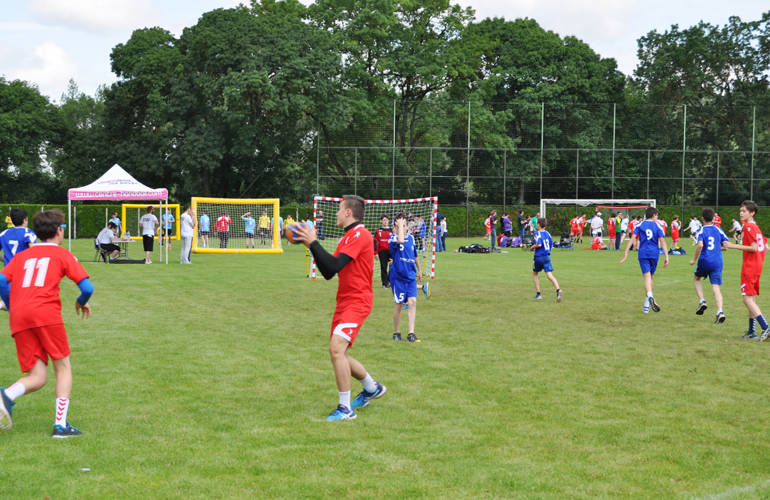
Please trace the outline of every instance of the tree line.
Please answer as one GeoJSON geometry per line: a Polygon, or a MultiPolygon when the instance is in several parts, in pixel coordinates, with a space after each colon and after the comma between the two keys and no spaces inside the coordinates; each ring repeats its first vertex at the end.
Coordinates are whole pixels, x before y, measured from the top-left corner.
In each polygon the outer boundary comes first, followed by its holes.
{"type": "MultiPolygon", "coordinates": [[[[604,58],[580,39],[546,31],[534,19],[475,19],[474,12],[444,0],[317,0],[307,7],[296,0],[254,0],[247,6],[209,11],[178,37],[161,28],[141,28],[111,50],[111,69],[119,80],[88,97],[72,82],[58,105],[50,102],[31,83],[0,78],[0,202],[63,202],[68,188],[89,183],[117,162],[147,185],[167,187],[175,200],[195,195],[238,197],[279,197],[287,201],[306,201],[316,190],[316,161],[327,179],[345,179],[354,174],[370,178],[372,193],[384,189],[376,185],[396,164],[416,168],[425,161],[424,147],[436,147],[436,173],[450,180],[441,199],[466,201],[464,173],[499,169],[504,155],[512,161],[508,175],[521,180],[510,199],[525,201],[525,185],[546,168],[546,174],[573,160],[567,151],[617,148],[661,151],[683,148],[695,151],[742,151],[730,157],[722,176],[734,175],[738,191],[749,162],[746,151],[770,151],[770,10],[754,22],[731,17],[725,25],[700,24],[650,32],[638,40],[638,65],[632,76],[621,74],[613,58],[604,58]],[[549,148],[547,161],[526,151],[541,147],[549,148]],[[687,113],[687,133],[683,132],[683,113],[687,113]]],[[[643,162],[628,160],[614,186],[607,187],[608,154],[586,163],[595,172],[597,192],[619,191],[645,174],[643,162]]],[[[693,176],[712,174],[714,157],[693,155],[686,168],[693,176]]],[[[684,168],[680,155],[668,155],[661,168],[675,177],[684,168]]],[[[770,177],[770,156],[760,161],[750,158],[757,178],[770,177]]],[[[676,203],[677,189],[673,186],[666,202],[676,203]]]]}

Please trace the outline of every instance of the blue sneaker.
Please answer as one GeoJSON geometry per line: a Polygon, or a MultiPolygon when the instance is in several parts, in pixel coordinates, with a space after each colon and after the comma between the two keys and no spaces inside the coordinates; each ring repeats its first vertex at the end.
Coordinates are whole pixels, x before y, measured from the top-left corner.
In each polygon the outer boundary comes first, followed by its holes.
{"type": "Polygon", "coordinates": [[[331,421],[350,420],[355,419],[357,415],[355,413],[352,409],[350,409],[345,406],[340,404],[326,419],[327,421],[331,421]]]}
{"type": "Polygon", "coordinates": [[[754,339],[758,338],[758,336],[755,332],[751,332],[747,331],[742,337],[743,340],[747,340],[754,339]]]}
{"type": "Polygon", "coordinates": [[[0,387],[0,429],[4,429],[8,430],[12,428],[13,424],[12,415],[12,408],[15,404],[7,395],[4,388],[0,387]]]}
{"type": "Polygon", "coordinates": [[[427,300],[428,299],[430,298],[429,282],[428,284],[427,282],[422,285],[422,290],[427,300]]]}
{"type": "Polygon", "coordinates": [[[360,392],[351,403],[351,406],[353,409],[360,408],[367,406],[371,401],[371,400],[379,398],[385,394],[387,390],[386,386],[380,384],[376,382],[376,390],[371,393],[365,390],[365,389],[360,392]]]}
{"type": "Polygon", "coordinates": [[[79,436],[83,433],[82,432],[67,422],[65,426],[58,425],[54,425],[52,434],[52,438],[56,438],[61,439],[79,436]]]}

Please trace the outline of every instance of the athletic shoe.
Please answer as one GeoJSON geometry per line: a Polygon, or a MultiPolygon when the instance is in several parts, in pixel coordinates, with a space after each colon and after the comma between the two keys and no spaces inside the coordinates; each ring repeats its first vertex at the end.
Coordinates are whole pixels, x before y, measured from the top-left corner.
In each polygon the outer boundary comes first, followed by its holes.
{"type": "Polygon", "coordinates": [[[542,300],[542,296],[541,293],[536,293],[535,297],[534,295],[534,300],[542,300]]]}
{"type": "Polygon", "coordinates": [[[650,307],[653,312],[660,312],[660,308],[658,304],[655,302],[654,297],[650,296],[648,300],[649,302],[650,307]]]}
{"type": "Polygon", "coordinates": [[[67,422],[65,426],[58,425],[54,425],[52,434],[52,438],[62,439],[79,436],[83,433],[82,432],[67,422]]]}
{"type": "Polygon", "coordinates": [[[420,341],[416,335],[415,333],[409,333],[407,337],[407,340],[410,342],[420,342],[420,341]]]}
{"type": "Polygon", "coordinates": [[[392,339],[395,341],[402,341],[402,338],[400,332],[396,332],[395,334],[394,332],[392,339]]]}
{"type": "Polygon", "coordinates": [[[351,404],[351,409],[361,408],[367,406],[373,399],[377,399],[384,395],[387,390],[386,386],[380,384],[376,382],[376,390],[370,393],[364,389],[355,397],[351,404]]]}
{"type": "Polygon", "coordinates": [[[352,409],[350,409],[345,406],[340,404],[336,408],[326,419],[327,421],[331,421],[350,420],[355,419],[357,415],[355,413],[352,409]]]}
{"type": "Polygon", "coordinates": [[[747,331],[742,337],[742,339],[747,340],[749,340],[757,338],[758,336],[756,333],[747,331]]]}
{"type": "Polygon", "coordinates": [[[0,429],[4,429],[8,430],[12,428],[13,424],[12,415],[12,408],[15,404],[7,395],[4,388],[0,387],[0,429]]]}
{"type": "Polygon", "coordinates": [[[700,302],[700,303],[697,310],[696,311],[696,315],[703,315],[704,312],[707,308],[707,304],[704,300],[703,302],[700,302]]]}
{"type": "Polygon", "coordinates": [[[426,299],[430,298],[429,289],[429,285],[427,282],[422,285],[422,290],[426,298],[426,299]]]}
{"type": "Polygon", "coordinates": [[[643,310],[641,311],[645,314],[648,314],[650,310],[649,304],[647,303],[646,302],[643,306],[643,310]]]}
{"type": "Polygon", "coordinates": [[[381,286],[385,289],[389,289],[390,287],[390,285],[384,284],[381,286]]]}
{"type": "Polygon", "coordinates": [[[726,318],[726,317],[723,312],[720,312],[716,314],[715,320],[715,324],[720,324],[725,322],[726,318]]]}
{"type": "Polygon", "coordinates": [[[764,330],[758,340],[759,342],[763,342],[768,340],[770,337],[770,327],[768,327],[768,328],[764,330]]]}
{"type": "Polygon", "coordinates": [[[562,291],[560,288],[556,293],[556,299],[557,303],[560,303],[562,300],[562,291]]]}

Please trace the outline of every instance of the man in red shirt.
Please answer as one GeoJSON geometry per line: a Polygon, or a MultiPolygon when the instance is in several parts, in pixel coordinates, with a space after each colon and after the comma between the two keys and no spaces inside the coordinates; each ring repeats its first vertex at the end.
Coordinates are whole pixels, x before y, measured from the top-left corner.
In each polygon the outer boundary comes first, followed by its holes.
{"type": "Polygon", "coordinates": [[[579,238],[580,230],[580,222],[579,224],[580,219],[578,217],[574,217],[574,218],[570,220],[570,232],[573,242],[577,242],[579,238]]]}
{"type": "Polygon", "coordinates": [[[615,243],[616,237],[616,217],[615,213],[611,213],[609,218],[607,222],[608,230],[608,236],[610,244],[613,250],[617,250],[618,248],[615,243]]]}
{"type": "Polygon", "coordinates": [[[391,258],[388,241],[390,237],[391,233],[388,216],[384,214],[381,218],[381,226],[375,233],[374,239],[376,252],[380,262],[381,280],[383,288],[390,288],[388,269],[388,264],[391,258]]]}
{"type": "Polygon", "coordinates": [[[584,212],[578,220],[579,228],[579,241],[582,242],[582,236],[584,232],[584,229],[586,225],[586,215],[584,212]]]}
{"type": "Polygon", "coordinates": [[[9,429],[13,426],[12,413],[13,401],[23,395],[41,389],[46,383],[48,358],[52,358],[56,380],[56,411],[52,438],[67,438],[80,435],[80,431],[68,423],[67,417],[72,387],[72,372],[69,358],[70,350],[61,312],[61,302],[59,296],[59,284],[64,275],[76,283],[82,292],[75,304],[76,312],[86,318],[90,317],[91,310],[87,302],[93,292],[93,287],[84,268],[70,252],[59,246],[64,238],[63,214],[56,210],[37,212],[33,219],[36,235],[41,242],[19,254],[0,273],[0,295],[9,307],[10,330],[16,344],[17,356],[21,370],[26,375],[6,389],[0,388],[0,428],[9,429]]]}
{"type": "Polygon", "coordinates": [[[714,226],[721,228],[721,225],[722,219],[716,211],[715,213],[713,223],[714,226]]]}
{"type": "Polygon", "coordinates": [[[318,243],[315,229],[303,226],[295,230],[295,239],[302,242],[312,253],[319,270],[327,281],[338,273],[339,279],[335,311],[332,321],[329,350],[339,393],[339,404],[326,420],[347,420],[356,418],[355,408],[367,406],[371,400],[381,397],[387,389],[372,378],[361,363],[346,353],[352,346],[363,323],[371,311],[373,302],[372,281],[374,253],[371,234],[360,221],[364,218],[365,202],[360,196],[344,195],[336,215],[336,225],[345,231],[332,256],[318,243]],[[351,403],[350,398],[350,381],[351,375],[362,383],[363,389],[351,403]]]}
{"type": "Polygon", "coordinates": [[[215,221],[215,229],[217,232],[220,242],[220,248],[227,248],[229,237],[229,227],[232,223],[232,221],[229,217],[226,212],[222,212],[221,216],[215,221]]]}
{"type": "Polygon", "coordinates": [[[681,226],[679,219],[677,214],[672,218],[671,229],[672,247],[679,247],[679,241],[680,237],[679,233],[681,226]]]}
{"type": "Polygon", "coordinates": [[[747,332],[743,335],[743,339],[751,339],[757,337],[755,326],[758,322],[762,330],[759,341],[766,341],[770,335],[770,329],[756,301],[756,297],[759,293],[760,281],[766,246],[766,240],[753,218],[758,210],[756,203],[750,200],[746,200],[741,205],[739,211],[740,218],[743,223],[743,229],[742,244],[736,244],[728,241],[723,244],[727,247],[744,251],[741,272],[741,291],[744,304],[747,308],[749,315],[749,326],[747,332]]]}

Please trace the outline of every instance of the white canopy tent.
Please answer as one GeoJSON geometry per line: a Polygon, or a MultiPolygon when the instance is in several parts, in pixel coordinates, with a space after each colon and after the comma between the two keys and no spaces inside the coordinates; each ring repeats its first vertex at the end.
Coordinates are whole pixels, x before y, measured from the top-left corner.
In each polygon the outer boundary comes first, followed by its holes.
{"type": "MultiPolygon", "coordinates": [[[[68,189],[68,247],[71,251],[72,225],[72,201],[99,200],[120,201],[135,200],[160,200],[161,213],[165,213],[163,209],[163,202],[166,201],[166,209],[168,209],[168,190],[164,188],[153,189],[142,184],[116,163],[97,180],[86,186],[68,189]]],[[[165,247],[161,238],[159,242],[159,254],[162,262],[165,247]]],[[[166,251],[165,262],[168,263],[168,252],[166,251]]]]}

